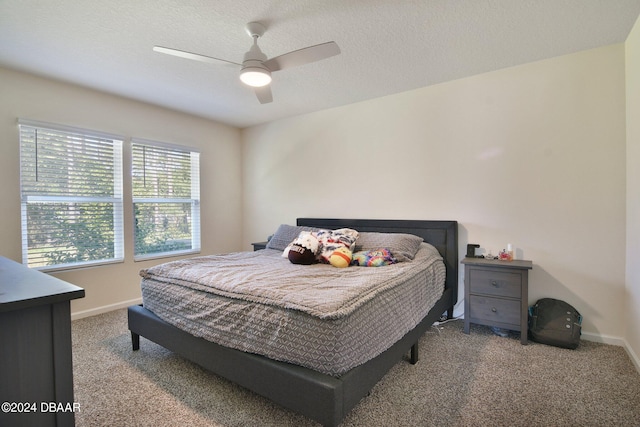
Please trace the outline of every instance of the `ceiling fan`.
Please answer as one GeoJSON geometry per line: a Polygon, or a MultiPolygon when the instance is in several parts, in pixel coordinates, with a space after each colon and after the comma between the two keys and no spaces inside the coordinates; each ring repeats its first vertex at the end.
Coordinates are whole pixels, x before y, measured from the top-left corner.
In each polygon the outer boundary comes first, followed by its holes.
{"type": "Polygon", "coordinates": [[[162,46],[154,46],[153,51],[208,63],[229,63],[240,67],[240,81],[254,88],[257,97],[261,104],[270,103],[273,99],[270,84],[272,80],[271,73],[277,71],[325,59],[340,53],[338,45],[333,41],[311,46],[297,50],[269,59],[259,48],[257,41],[266,31],[266,27],[258,22],[250,22],[245,26],[246,31],[253,39],[253,46],[246,52],[242,63],[235,62],[162,46]]]}

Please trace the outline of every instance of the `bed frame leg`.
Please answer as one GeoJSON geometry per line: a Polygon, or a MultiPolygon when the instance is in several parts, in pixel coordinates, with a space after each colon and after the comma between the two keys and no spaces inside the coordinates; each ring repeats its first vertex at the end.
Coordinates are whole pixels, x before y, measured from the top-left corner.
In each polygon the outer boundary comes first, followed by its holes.
{"type": "Polygon", "coordinates": [[[133,332],[131,332],[132,347],[133,351],[135,351],[139,350],[140,346],[140,335],[133,332]]]}
{"type": "Polygon", "coordinates": [[[419,346],[417,341],[411,348],[410,361],[411,364],[416,364],[419,360],[419,346]]]}

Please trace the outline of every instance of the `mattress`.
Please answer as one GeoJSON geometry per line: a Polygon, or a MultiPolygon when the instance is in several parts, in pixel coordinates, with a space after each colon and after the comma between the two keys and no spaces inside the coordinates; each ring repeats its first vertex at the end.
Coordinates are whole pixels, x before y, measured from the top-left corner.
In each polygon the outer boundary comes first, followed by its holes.
{"type": "Polygon", "coordinates": [[[336,377],[380,354],[417,325],[442,295],[445,278],[445,267],[437,249],[423,242],[413,260],[382,267],[352,267],[339,269],[325,264],[306,266],[293,264],[281,256],[282,251],[269,249],[193,258],[167,263],[141,271],[143,305],[163,320],[195,336],[232,348],[303,366],[336,377]]]}

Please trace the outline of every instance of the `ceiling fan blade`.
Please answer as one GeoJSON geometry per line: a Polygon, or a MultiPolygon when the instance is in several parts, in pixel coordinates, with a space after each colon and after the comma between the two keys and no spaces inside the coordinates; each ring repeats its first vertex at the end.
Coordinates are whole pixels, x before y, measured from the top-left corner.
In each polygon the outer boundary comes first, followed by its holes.
{"type": "Polygon", "coordinates": [[[159,46],[154,46],[153,50],[157,52],[171,55],[187,59],[195,60],[208,63],[217,63],[222,62],[239,66],[243,66],[241,64],[226,60],[207,56],[193,53],[186,51],[170,48],[159,46]]]}
{"type": "Polygon", "coordinates": [[[272,92],[269,84],[265,86],[259,87],[254,88],[255,90],[256,95],[260,103],[263,104],[269,103],[273,101],[272,92]]]}
{"type": "Polygon", "coordinates": [[[264,65],[272,72],[287,68],[298,66],[317,61],[336,55],[341,54],[338,45],[332,41],[296,50],[273,58],[272,58],[264,62],[264,65]]]}

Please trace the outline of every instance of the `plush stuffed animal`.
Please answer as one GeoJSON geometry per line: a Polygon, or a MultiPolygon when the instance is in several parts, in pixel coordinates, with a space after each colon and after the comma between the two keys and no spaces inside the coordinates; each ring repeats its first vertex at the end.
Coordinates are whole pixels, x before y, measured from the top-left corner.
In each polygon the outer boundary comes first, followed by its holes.
{"type": "Polygon", "coordinates": [[[340,247],[335,250],[331,255],[329,259],[330,264],[335,267],[342,268],[348,267],[350,265],[352,258],[352,252],[348,248],[344,247],[340,247]]]}
{"type": "Polygon", "coordinates": [[[292,263],[296,264],[309,265],[316,262],[316,257],[319,247],[319,243],[317,238],[313,232],[306,231],[302,231],[294,241],[289,246],[286,250],[287,252],[287,257],[292,263]]]}
{"type": "Polygon", "coordinates": [[[393,257],[391,252],[388,249],[383,248],[375,250],[362,251],[354,253],[352,257],[352,265],[357,266],[369,267],[373,267],[384,266],[396,263],[397,259],[393,257]]]}
{"type": "Polygon", "coordinates": [[[292,264],[310,265],[316,262],[316,256],[314,252],[309,249],[302,246],[298,244],[292,244],[289,248],[288,254],[288,258],[292,264]]]}

